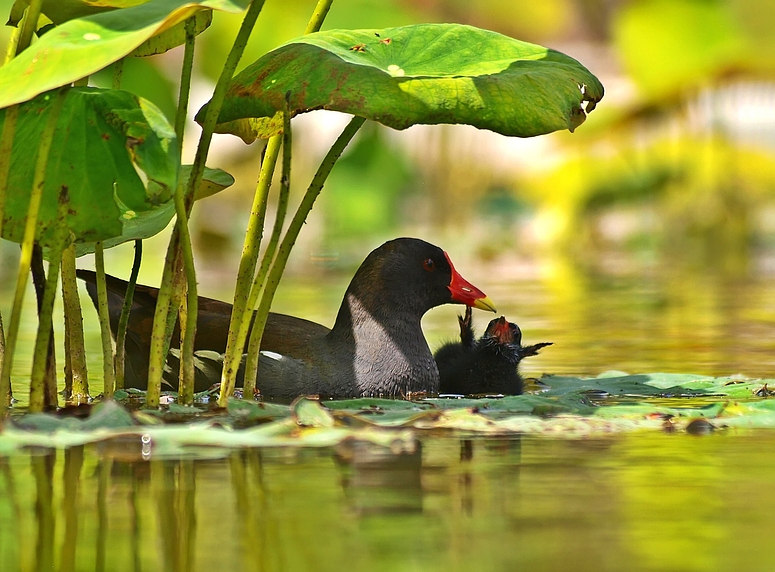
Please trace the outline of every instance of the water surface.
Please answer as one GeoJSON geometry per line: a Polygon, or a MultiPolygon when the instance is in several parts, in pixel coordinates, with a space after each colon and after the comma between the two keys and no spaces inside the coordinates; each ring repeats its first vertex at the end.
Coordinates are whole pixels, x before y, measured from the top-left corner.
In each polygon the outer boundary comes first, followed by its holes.
{"type": "Polygon", "coordinates": [[[359,570],[698,570],[773,570],[775,555],[766,541],[775,532],[773,487],[775,432],[754,432],[736,435],[633,434],[578,440],[536,438],[472,439],[438,436],[422,439],[414,452],[400,454],[352,443],[330,450],[247,450],[211,460],[143,460],[140,448],[90,446],[52,453],[39,452],[0,460],[0,569],[5,570],[254,570],[258,571],[359,570]]]}
{"type": "MultiPolygon", "coordinates": [[[[775,532],[775,431],[726,431],[700,436],[646,432],[584,438],[517,436],[495,439],[445,433],[421,433],[414,452],[399,452],[351,442],[332,449],[192,451],[189,459],[162,459],[138,441],[106,443],[61,451],[35,450],[0,458],[0,570],[203,570],[307,571],[312,570],[489,570],[767,571],[775,569],[775,555],[767,541],[775,532]]],[[[523,372],[592,375],[612,369],[635,373],[660,371],[773,378],[775,362],[775,291],[767,274],[731,277],[673,269],[598,276],[579,273],[566,266],[498,271],[496,266],[469,266],[463,275],[486,291],[507,317],[521,325],[526,343],[549,341],[556,343],[525,363],[523,372]]],[[[331,324],[350,275],[333,273],[310,280],[288,276],[278,296],[275,309],[331,324]]],[[[422,322],[432,348],[456,336],[456,307],[431,311],[422,322]]],[[[86,307],[87,340],[93,349],[90,368],[93,395],[100,392],[99,336],[93,313],[86,307]]],[[[14,390],[24,403],[30,356],[22,350],[15,367],[14,390]]],[[[493,315],[477,312],[474,317],[480,332],[493,315]]],[[[32,325],[23,326],[30,349],[32,325]]]]}

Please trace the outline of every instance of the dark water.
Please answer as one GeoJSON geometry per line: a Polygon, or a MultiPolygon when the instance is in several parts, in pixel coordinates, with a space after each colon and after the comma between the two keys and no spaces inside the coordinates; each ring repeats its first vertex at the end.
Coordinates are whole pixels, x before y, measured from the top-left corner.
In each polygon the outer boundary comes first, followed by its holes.
{"type": "MultiPolygon", "coordinates": [[[[140,443],[102,444],[56,452],[37,450],[0,458],[0,570],[154,571],[159,570],[386,570],[520,570],[769,571],[775,569],[775,552],[768,542],[775,532],[775,432],[729,432],[700,436],[646,432],[578,439],[539,437],[466,440],[448,433],[421,434],[415,453],[394,454],[378,447],[350,443],[334,449],[214,452],[216,458],[162,459],[144,453],[140,443]]],[[[731,276],[666,268],[637,270],[596,276],[559,264],[497,271],[495,267],[469,267],[464,275],[490,295],[505,315],[522,327],[526,344],[549,340],[556,344],[525,363],[525,373],[597,374],[613,368],[631,373],[662,371],[775,378],[775,290],[768,272],[731,276]]],[[[343,274],[309,282],[287,279],[275,308],[330,324],[348,279],[343,274]]],[[[422,322],[432,347],[456,336],[456,307],[434,309],[422,322]]],[[[29,360],[23,353],[17,360],[13,387],[23,403],[29,360]]],[[[96,323],[87,310],[87,337],[94,350],[99,345],[96,323]]],[[[100,361],[92,357],[92,394],[99,393],[100,361]]],[[[474,316],[480,332],[493,315],[480,312],[474,316]]]]}
{"type": "Polygon", "coordinates": [[[464,439],[438,436],[421,440],[413,454],[392,455],[389,451],[351,444],[332,450],[247,450],[216,460],[143,460],[140,449],[91,447],[5,458],[0,465],[0,570],[204,570],[306,571],[313,570],[575,570],[719,570],[769,571],[775,567],[775,554],[768,539],[775,533],[773,480],[775,433],[765,432],[731,436],[636,434],[578,440],[517,437],[509,439],[464,439]]]}

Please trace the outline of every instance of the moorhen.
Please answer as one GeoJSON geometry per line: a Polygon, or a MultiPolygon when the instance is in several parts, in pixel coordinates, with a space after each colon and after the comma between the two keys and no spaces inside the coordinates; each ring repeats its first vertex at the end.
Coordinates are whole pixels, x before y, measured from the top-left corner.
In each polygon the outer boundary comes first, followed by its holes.
{"type": "Polygon", "coordinates": [[[545,342],[529,346],[521,346],[522,332],[516,324],[507,321],[504,316],[491,320],[485,332],[479,340],[475,340],[471,311],[467,308],[464,316],[459,317],[461,341],[445,344],[434,355],[439,370],[440,378],[439,394],[492,394],[515,395],[521,394],[523,390],[523,380],[518,371],[519,362],[526,357],[537,355],[540,349],[553,344],[545,342]]]}
{"type": "MultiPolygon", "coordinates": [[[[442,249],[419,239],[400,238],[388,242],[371,252],[359,268],[346,291],[333,328],[329,329],[317,323],[287,315],[270,313],[262,340],[257,386],[263,397],[289,399],[300,395],[315,394],[335,397],[396,396],[425,391],[438,392],[439,372],[421,328],[420,319],[431,308],[448,303],[459,303],[495,312],[493,304],[483,292],[468,282],[455,270],[449,257],[442,249]]],[[[157,289],[138,285],[135,291],[127,332],[125,382],[126,387],[146,388],[151,329],[157,296],[157,289]]],[[[231,304],[200,297],[195,350],[207,356],[208,370],[212,372],[213,356],[225,352],[231,304]]],[[[126,290],[126,282],[108,275],[107,284],[111,329],[115,335],[126,290]]],[[[85,281],[91,299],[96,304],[95,273],[79,269],[78,276],[85,281]]],[[[205,391],[213,380],[212,375],[197,375],[195,391],[205,391]]],[[[172,348],[180,345],[177,325],[172,340],[172,348]]],[[[174,374],[169,380],[176,386],[174,374]]]]}

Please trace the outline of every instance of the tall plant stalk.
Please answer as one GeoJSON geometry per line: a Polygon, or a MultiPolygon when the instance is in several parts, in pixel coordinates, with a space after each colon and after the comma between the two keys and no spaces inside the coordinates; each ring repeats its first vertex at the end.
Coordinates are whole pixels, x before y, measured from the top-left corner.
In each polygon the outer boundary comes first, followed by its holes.
{"type": "Polygon", "coordinates": [[[17,52],[20,37],[21,33],[21,29],[22,25],[18,25],[12,29],[10,38],[9,39],[4,59],[4,63],[7,63],[14,58],[17,52]]]}
{"type": "Polygon", "coordinates": [[[114,360],[108,308],[107,291],[104,262],[104,252],[102,242],[95,243],[95,261],[97,296],[98,302],[97,306],[100,325],[101,339],[101,344],[103,356],[103,364],[104,386],[103,393],[104,397],[109,399],[113,397],[115,382],[114,360]]]}
{"type": "Polygon", "coordinates": [[[112,70],[112,89],[120,89],[121,83],[123,77],[124,65],[125,58],[117,60],[113,65],[112,70]]]}
{"type": "Polygon", "coordinates": [[[48,359],[52,338],[53,310],[59,275],[59,268],[61,257],[61,248],[52,249],[49,266],[42,297],[39,306],[38,328],[33,353],[33,361],[30,390],[29,412],[42,412],[50,405],[56,406],[56,402],[49,404],[50,398],[50,381],[54,381],[54,397],[56,397],[55,378],[51,380],[47,379],[48,359]]]}
{"type": "Polygon", "coordinates": [[[179,400],[184,404],[192,404],[194,392],[194,377],[195,373],[193,360],[194,342],[196,331],[196,324],[198,313],[198,299],[195,268],[193,262],[193,255],[183,194],[180,189],[175,195],[175,203],[178,220],[177,228],[181,237],[180,243],[183,251],[184,269],[186,276],[187,294],[184,312],[185,316],[185,326],[181,325],[181,352],[180,365],[179,400]]]}
{"type": "MultiPolygon", "coordinates": [[[[248,356],[248,363],[257,364],[261,339],[273,298],[293,246],[297,239],[300,231],[313,205],[334,165],[346,147],[365,121],[363,117],[353,117],[327,153],[312,180],[286,232],[266,279],[263,292],[253,325],[253,331],[258,330],[257,337],[251,340],[251,351],[248,356]]],[[[235,386],[225,387],[222,383],[218,406],[225,407],[235,386]]],[[[246,376],[248,372],[246,364],[246,376]]]]}
{"type": "MultiPolygon", "coordinates": [[[[19,112],[19,106],[15,105],[6,109],[5,118],[0,136],[0,236],[2,236],[2,231],[7,193],[8,179],[12,156],[12,150],[16,125],[19,112]]],[[[0,356],[0,429],[2,426],[6,407],[11,404],[12,392],[10,382],[10,377],[5,378],[2,373],[7,355],[6,349],[7,345],[4,331],[0,331],[0,343],[2,343],[3,350],[0,356]]],[[[2,318],[0,315],[0,323],[2,318]]]]}
{"type": "MultiPolygon", "coordinates": [[[[4,418],[5,407],[10,406],[11,396],[9,388],[0,387],[0,429],[2,429],[4,418]]],[[[0,370],[2,370],[5,356],[6,348],[5,330],[3,322],[2,315],[0,315],[0,370]]]]}
{"type": "MultiPolygon", "coordinates": [[[[125,344],[129,318],[134,296],[137,279],[142,259],[142,240],[135,240],[133,264],[125,294],[116,334],[116,342],[114,362],[115,390],[124,390],[126,351],[125,344]]],[[[124,63],[124,57],[113,64],[112,89],[116,90],[120,89],[123,75],[124,63]]]]}
{"type": "Polygon", "coordinates": [[[0,400],[10,393],[10,378],[13,365],[14,354],[19,330],[23,302],[30,270],[38,216],[42,199],[45,176],[48,159],[58,118],[65,99],[66,89],[60,89],[51,96],[47,121],[41,136],[33,179],[33,186],[31,191],[18,271],[17,280],[7,338],[6,343],[6,352],[0,377],[0,400]]]}
{"type": "Polygon", "coordinates": [[[30,391],[30,410],[38,412],[47,409],[57,408],[56,364],[54,352],[53,325],[53,310],[57,289],[62,252],[66,248],[70,234],[67,224],[69,194],[67,186],[61,186],[57,202],[57,214],[54,238],[49,250],[50,259],[47,277],[44,270],[42,249],[36,244],[33,250],[32,270],[36,285],[38,297],[38,328],[34,347],[30,391]],[[39,287],[38,282],[42,283],[39,287]]]}
{"type": "MultiPolygon", "coordinates": [[[[191,239],[188,227],[188,211],[186,206],[184,188],[182,184],[178,184],[174,196],[177,220],[176,229],[180,238],[187,286],[187,295],[185,303],[180,305],[181,337],[181,350],[179,378],[179,402],[188,405],[193,404],[195,374],[193,361],[194,341],[198,311],[198,292],[191,239]]],[[[186,39],[177,112],[175,122],[175,130],[179,144],[182,148],[191,82],[196,34],[195,29],[195,17],[190,17],[185,24],[186,39]]]]}
{"type": "Polygon", "coordinates": [[[16,50],[16,56],[31,45],[32,37],[37,28],[37,24],[40,16],[43,0],[31,0],[21,23],[21,31],[18,40],[16,50]]]}
{"type": "Polygon", "coordinates": [[[3,218],[7,193],[8,175],[9,177],[12,155],[12,150],[16,126],[19,113],[19,106],[15,105],[6,109],[5,114],[5,118],[0,136],[0,234],[2,234],[3,218]]]}
{"type": "MultiPolygon", "coordinates": [[[[2,229],[7,191],[7,184],[12,156],[12,148],[19,111],[19,106],[15,105],[6,109],[2,132],[0,132],[0,237],[2,233],[2,229]]],[[[42,0],[33,0],[28,7],[19,25],[12,32],[4,59],[4,63],[11,61],[16,55],[30,45],[31,36],[40,14],[42,0]],[[27,22],[33,22],[30,26],[27,22]]],[[[0,427],[2,427],[5,409],[10,403],[12,396],[10,377],[6,380],[0,373],[0,427]]],[[[6,341],[4,333],[0,327],[0,344],[2,344],[3,350],[0,356],[0,370],[4,365],[6,341]]]]}
{"type": "Polygon", "coordinates": [[[139,271],[142,259],[142,240],[135,240],[134,247],[134,255],[132,268],[119,320],[116,337],[116,353],[115,362],[116,390],[124,390],[126,351],[125,344],[129,318],[139,271]]]}
{"type": "MultiPolygon", "coordinates": [[[[255,283],[263,284],[261,273],[265,274],[273,255],[274,247],[268,248],[264,256],[258,277],[256,274],[256,265],[263,233],[269,188],[272,180],[281,143],[284,135],[280,134],[269,138],[256,190],[239,266],[221,381],[221,391],[218,403],[224,404],[233,391],[250,322],[261,287],[255,283]]],[[[318,32],[334,0],[319,0],[305,29],[305,34],[318,32]]],[[[279,199],[275,227],[282,228],[285,216],[283,199],[279,199]]],[[[287,116],[284,120],[284,127],[290,123],[290,111],[286,109],[287,116]]],[[[251,396],[255,383],[243,394],[251,396]]]]}
{"type": "MultiPolygon", "coordinates": [[[[216,124],[229,82],[243,53],[257,18],[264,4],[264,0],[253,0],[247,11],[217,83],[202,126],[202,131],[184,196],[184,205],[189,213],[193,202],[194,191],[201,183],[207,156],[216,124]]],[[[158,407],[163,370],[166,354],[167,341],[164,337],[172,292],[172,275],[179,248],[184,250],[177,235],[178,224],[167,252],[163,276],[158,295],[150,346],[148,390],[146,398],[146,406],[150,408],[158,407]]],[[[187,331],[188,335],[195,338],[195,323],[194,328],[187,331]]],[[[191,275],[195,276],[193,264],[189,264],[192,270],[191,275]]]]}
{"type": "Polygon", "coordinates": [[[67,401],[74,404],[85,403],[89,401],[88,377],[83,327],[83,320],[76,280],[76,261],[75,244],[72,244],[62,252],[61,274],[62,278],[62,294],[64,310],[65,328],[65,391],[67,401]]]}
{"type": "MultiPolygon", "coordinates": [[[[292,155],[292,136],[289,106],[286,101],[283,126],[283,158],[281,183],[275,220],[270,240],[264,253],[259,270],[252,283],[249,301],[250,315],[252,315],[260,294],[263,288],[267,272],[271,263],[274,259],[287,212],[290,193],[291,161],[292,155]]],[[[248,350],[248,357],[243,384],[243,395],[250,397],[255,393],[257,372],[258,350],[254,354],[248,350]]],[[[261,333],[254,327],[250,336],[250,347],[260,343],[261,333]]],[[[244,344],[244,337],[241,343],[244,344]]]]}
{"type": "Polygon", "coordinates": [[[304,32],[305,35],[319,31],[331,7],[333,0],[319,0],[307,25],[304,32]]]}
{"type": "Polygon", "coordinates": [[[255,305],[255,300],[250,305],[249,298],[256,267],[266,214],[268,194],[283,139],[282,134],[270,138],[266,147],[252,206],[238,272],[227,343],[221,382],[221,388],[235,385],[237,373],[242,355],[252,312],[255,305]]]}
{"type": "MultiPolygon", "coordinates": [[[[254,327],[262,334],[273,298],[293,247],[297,239],[301,229],[318,196],[322,190],[324,184],[331,171],[344,150],[366,120],[357,116],[352,118],[322,161],[307,190],[287,230],[268,275],[255,320],[254,327]]],[[[260,337],[258,343],[252,349],[256,355],[260,342],[260,337]]]]}
{"type": "MultiPolygon", "coordinates": [[[[43,410],[57,409],[58,403],[55,348],[51,315],[54,297],[49,290],[48,299],[46,292],[47,284],[51,277],[47,278],[44,266],[43,250],[37,241],[34,245],[31,263],[31,273],[37,302],[38,324],[35,349],[39,352],[33,359],[33,374],[37,366],[35,357],[42,368],[42,378],[38,381],[40,389],[43,410]],[[41,327],[45,322],[49,324],[46,334],[47,338],[41,338],[41,327]],[[39,349],[37,343],[43,339],[43,344],[39,349]]],[[[66,210],[67,192],[63,202],[61,193],[59,198],[58,219],[58,229],[54,244],[50,245],[50,255],[60,259],[62,247],[62,240],[66,210]]],[[[53,287],[56,288],[57,281],[53,280],[53,287]]],[[[33,393],[32,385],[29,393],[33,393]]]]}

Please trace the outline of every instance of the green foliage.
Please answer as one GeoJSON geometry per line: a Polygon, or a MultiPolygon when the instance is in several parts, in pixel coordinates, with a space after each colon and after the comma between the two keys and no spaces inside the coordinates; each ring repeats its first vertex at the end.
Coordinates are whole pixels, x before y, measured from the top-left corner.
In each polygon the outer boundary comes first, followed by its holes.
{"type": "MultiPolygon", "coordinates": [[[[151,37],[133,51],[131,55],[137,57],[149,56],[163,53],[171,49],[184,44],[186,40],[185,20],[168,29],[158,35],[151,37]]],[[[193,26],[195,35],[199,35],[210,26],[212,19],[212,11],[208,10],[203,10],[193,14],[194,22],[193,26]]]]}
{"type": "Polygon", "coordinates": [[[0,68],[0,108],[29,100],[41,93],[81,79],[132,53],[136,49],[150,39],[185,21],[189,17],[204,9],[215,9],[236,12],[243,10],[248,0],[205,0],[201,2],[192,2],[188,0],[151,0],[146,3],[121,10],[113,10],[67,21],[44,35],[27,50],[0,68]]]}
{"type": "MultiPolygon", "coordinates": [[[[169,223],[175,214],[174,201],[169,200],[158,207],[147,211],[137,212],[135,217],[122,221],[123,229],[120,235],[104,241],[104,248],[110,248],[133,240],[150,238],[163,230],[169,223]]],[[[230,174],[218,169],[205,168],[202,181],[195,193],[195,201],[209,197],[233,185],[234,179],[230,174]]],[[[94,251],[94,243],[77,244],[77,255],[80,256],[94,251]]],[[[182,165],[180,172],[179,181],[186,181],[191,171],[191,165],[182,165]]]]}
{"type": "MultiPolygon", "coordinates": [[[[184,380],[190,381],[197,310],[196,277],[187,221],[193,201],[228,187],[234,180],[226,173],[204,169],[215,122],[220,114],[228,124],[236,119],[265,119],[250,126],[253,130],[285,111],[283,124],[259,131],[264,137],[284,131],[283,188],[287,196],[290,178],[290,117],[295,114],[326,107],[356,115],[325,157],[281,241],[286,208],[279,209],[271,242],[279,247],[269,247],[257,276],[254,260],[239,281],[251,285],[250,306],[261,300],[250,349],[257,355],[264,320],[298,232],[337,159],[367,117],[399,129],[418,123],[465,123],[523,137],[578,127],[603,95],[602,84],[577,61],[557,52],[473,27],[453,24],[407,26],[381,30],[335,31],[317,34],[332,3],[320,1],[304,31],[309,34],[274,51],[243,72],[242,78],[266,77],[268,84],[241,88],[232,78],[263,6],[264,0],[103,0],[65,0],[61,2],[18,0],[12,10],[12,20],[25,25],[0,72],[0,107],[3,119],[2,147],[14,150],[0,159],[3,191],[9,191],[3,214],[3,236],[20,242],[27,217],[23,263],[28,265],[35,242],[53,251],[53,232],[65,223],[81,254],[96,249],[99,276],[103,276],[101,248],[154,235],[167,225],[174,212],[178,219],[168,251],[154,320],[146,407],[156,408],[167,341],[164,332],[169,306],[184,287],[171,279],[181,259],[187,284],[188,317],[181,360],[184,380]],[[196,36],[210,25],[212,9],[235,13],[248,9],[221,71],[208,111],[193,167],[180,169],[179,154],[188,102],[196,36]],[[183,42],[185,46],[174,132],[159,109],[127,91],[69,88],[70,83],[88,84],[88,77],[114,63],[111,87],[119,87],[126,57],[159,54],[183,42]],[[58,141],[53,153],[30,154],[40,140],[41,126],[50,115],[48,139],[58,141]],[[49,111],[48,92],[67,86],[61,118],[49,111]],[[59,219],[53,216],[54,196],[59,198],[59,219]],[[220,113],[229,81],[232,88],[220,113]],[[31,186],[40,191],[29,200],[31,186]],[[32,165],[40,165],[32,180],[32,165]],[[227,117],[237,107],[241,114],[227,117]],[[43,197],[38,218],[38,197],[43,197]],[[30,44],[33,31],[39,38],[30,44]]],[[[332,427],[332,417],[317,404],[301,400],[293,409],[294,418],[301,426],[332,427]]],[[[245,250],[258,252],[269,184],[257,193],[245,250]]],[[[109,379],[112,368],[102,281],[97,283],[101,298],[105,378],[109,379]]],[[[219,402],[226,407],[233,388],[226,365],[219,402]]],[[[17,326],[25,284],[18,280],[12,324],[17,326]]],[[[248,141],[257,135],[240,128],[239,134],[248,141]]],[[[189,406],[192,396],[182,389],[180,399],[189,406]]],[[[46,283],[55,284],[55,265],[46,283]]],[[[267,167],[265,181],[271,181],[273,168],[267,167]]],[[[187,415],[199,412],[187,409],[172,412],[187,415]]],[[[372,191],[372,200],[384,188],[372,191]]],[[[15,342],[18,327],[9,336],[15,342]]]]}
{"type": "Polygon", "coordinates": [[[615,26],[615,42],[630,75],[638,84],[647,100],[656,100],[704,85],[708,80],[744,66],[748,56],[746,41],[727,3],[717,0],[647,0],[628,4],[620,13],[615,26]]]}
{"type": "Polygon", "coordinates": [[[122,65],[121,84],[121,89],[153,102],[164,114],[171,124],[173,125],[177,107],[176,94],[176,86],[160,68],[154,62],[154,58],[138,58],[128,57],[94,74],[89,79],[89,86],[108,88],[113,87],[113,68],[117,65],[122,65]]]}
{"type": "MultiPolygon", "coordinates": [[[[303,36],[267,54],[235,77],[231,84],[219,118],[221,132],[239,132],[244,139],[244,130],[228,124],[246,118],[271,118],[284,107],[286,94],[290,93],[290,108],[294,115],[320,108],[345,112],[374,120],[399,130],[415,124],[463,123],[511,136],[529,137],[563,129],[575,130],[603,96],[603,88],[598,79],[575,60],[558,52],[473,27],[453,24],[428,24],[378,30],[335,30],[303,36]]],[[[277,131],[258,128],[253,135],[265,137],[277,131]]],[[[198,121],[203,119],[204,109],[198,113],[198,121]]]]}
{"type": "MultiPolygon", "coordinates": [[[[177,182],[179,159],[178,145],[173,130],[155,106],[127,92],[89,88],[74,88],[68,90],[54,135],[56,143],[50,152],[36,237],[41,246],[50,246],[56,231],[57,206],[60,190],[66,187],[69,198],[69,211],[66,223],[78,243],[116,239],[130,229],[129,234],[136,234],[137,218],[140,214],[154,217],[170,202],[177,182]]],[[[4,213],[3,238],[17,242],[22,241],[36,159],[34,151],[47,121],[50,95],[44,94],[21,105],[11,161],[7,200],[4,213]]],[[[0,125],[6,113],[3,109],[0,113],[0,125]]]]}
{"type": "Polygon", "coordinates": [[[321,206],[326,216],[326,235],[334,240],[344,237],[365,237],[377,234],[388,236],[402,221],[402,199],[406,197],[414,174],[406,157],[390,145],[385,136],[385,128],[375,124],[366,124],[346,155],[339,160],[326,185],[326,191],[320,198],[321,206]]]}
{"type": "MultiPolygon", "coordinates": [[[[99,13],[136,6],[144,3],[149,0],[43,0],[41,12],[55,24],[59,25],[69,20],[92,15],[99,13]]],[[[24,8],[30,4],[30,0],[16,0],[12,9],[10,22],[14,24],[20,19],[24,8]]]]}

